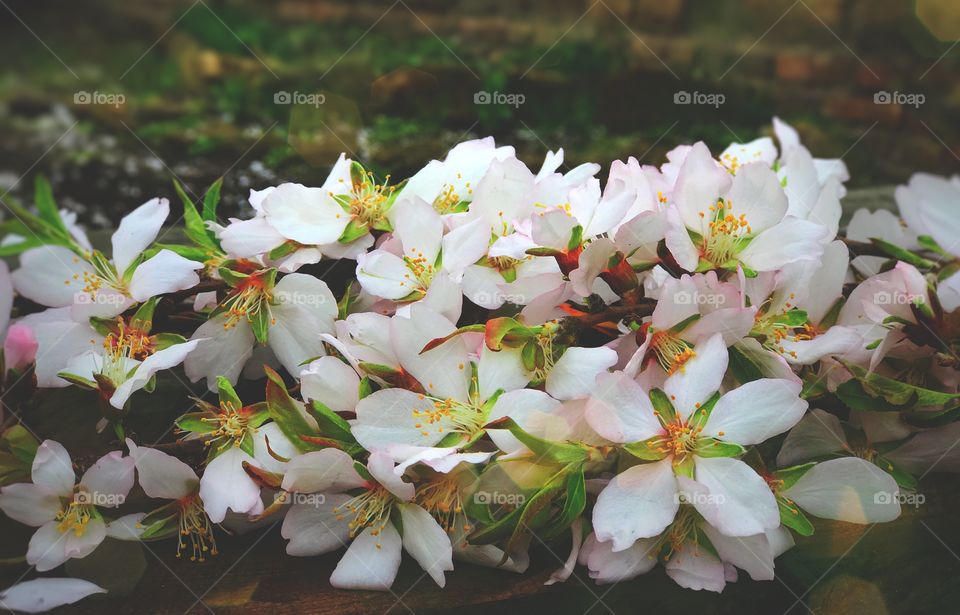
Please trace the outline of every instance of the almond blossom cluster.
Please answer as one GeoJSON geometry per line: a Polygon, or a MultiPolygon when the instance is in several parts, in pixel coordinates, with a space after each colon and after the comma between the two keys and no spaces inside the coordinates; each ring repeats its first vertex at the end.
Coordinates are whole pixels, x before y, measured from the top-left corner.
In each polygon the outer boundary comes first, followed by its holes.
{"type": "MultiPolygon", "coordinates": [[[[336,588],[389,590],[405,554],[440,586],[458,561],[524,573],[533,557],[554,557],[553,583],[581,573],[602,584],[628,580],[659,566],[681,587],[718,592],[744,572],[755,580],[773,580],[775,558],[815,530],[818,518],[861,524],[891,521],[928,471],[960,471],[957,308],[960,303],[960,181],[918,173],[895,193],[900,213],[860,210],[841,233],[841,202],[849,176],[843,161],[814,159],[790,126],[774,118],[773,137],[732,144],[715,156],[703,142],[674,148],[660,167],[631,159],[614,162],[602,183],[599,164],[565,167],[562,150],[550,153],[535,171],[491,138],[463,142],[407,179],[380,178],[343,154],[319,187],[289,183],[250,192],[248,218],[218,219],[219,181],[198,204],[176,185],[183,204],[182,230],[170,231],[170,202],[155,198],[126,215],[106,247],[94,247],[71,213],[59,210],[42,180],[33,209],[15,205],[0,246],[13,271],[0,261],[0,331],[4,331],[3,395],[12,403],[0,444],[0,511],[35,529],[25,560],[41,573],[91,554],[106,540],[168,541],[180,556],[203,562],[232,533],[277,521],[292,557],[344,552],[328,580],[336,588]],[[30,429],[29,401],[62,386],[83,389],[101,417],[89,430],[106,433],[116,445],[96,461],[77,464],[62,444],[30,429]],[[174,386],[183,378],[207,390],[186,414],[169,416],[175,439],[152,442],[129,429],[129,418],[144,410],[157,386],[174,386]],[[346,281],[329,271],[354,270],[346,281]]],[[[104,591],[86,580],[43,577],[0,592],[1,602],[13,610],[38,611],[104,591]]]]}

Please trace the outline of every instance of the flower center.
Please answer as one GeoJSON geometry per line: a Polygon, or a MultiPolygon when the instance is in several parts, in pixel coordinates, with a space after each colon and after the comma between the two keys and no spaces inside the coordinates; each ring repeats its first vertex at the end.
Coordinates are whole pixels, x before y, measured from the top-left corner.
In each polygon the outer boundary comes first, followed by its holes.
{"type": "MultiPolygon", "coordinates": [[[[443,214],[453,213],[457,212],[462,201],[462,197],[457,191],[456,187],[450,184],[445,184],[441,190],[440,194],[434,199],[433,207],[438,213],[443,214]]],[[[465,187],[468,198],[472,197],[473,191],[470,182],[466,182],[465,187]]],[[[462,178],[461,174],[457,173],[457,179],[462,178]]]]}
{"type": "Polygon", "coordinates": [[[244,413],[234,408],[229,402],[222,405],[219,413],[212,417],[202,418],[203,421],[216,425],[216,429],[209,433],[210,438],[205,440],[205,444],[210,445],[216,442],[230,441],[234,447],[240,447],[243,440],[249,431],[248,418],[244,413]]]}
{"type": "Polygon", "coordinates": [[[420,431],[423,437],[429,437],[433,433],[439,434],[450,433],[461,433],[471,438],[482,431],[482,426],[488,421],[481,404],[465,403],[450,398],[444,399],[434,398],[421,395],[421,399],[431,401],[432,405],[423,409],[415,409],[410,412],[414,422],[414,427],[420,431]]]}
{"type": "MultiPolygon", "coordinates": [[[[339,506],[333,508],[333,512],[337,521],[350,518],[348,524],[351,538],[369,527],[373,536],[378,537],[389,521],[392,508],[395,501],[395,496],[381,486],[377,485],[370,488],[339,506]]],[[[378,539],[377,549],[382,548],[378,539]]]]}
{"type": "Polygon", "coordinates": [[[191,552],[190,560],[203,562],[207,552],[215,556],[218,552],[210,521],[203,507],[202,502],[197,494],[193,494],[178,501],[179,509],[179,528],[177,550],[176,557],[181,558],[181,552],[187,549],[187,539],[189,539],[191,552]]]}
{"type": "MultiPolygon", "coordinates": [[[[361,223],[371,226],[382,220],[386,212],[384,207],[395,188],[388,185],[390,177],[386,177],[384,184],[378,184],[373,181],[372,173],[365,180],[354,185],[350,194],[349,211],[352,216],[361,223]]],[[[331,191],[330,196],[335,196],[331,191]]]]}
{"type": "MultiPolygon", "coordinates": [[[[694,549],[697,545],[696,516],[693,512],[692,508],[688,506],[682,506],[679,511],[674,521],[660,540],[660,547],[667,545],[667,552],[663,559],[668,562],[670,557],[690,543],[694,543],[694,549]]],[[[651,550],[656,552],[658,549],[651,550]]]]}
{"type": "Polygon", "coordinates": [[[679,371],[683,371],[685,364],[696,355],[690,344],[681,339],[677,334],[667,330],[662,330],[653,332],[650,345],[659,364],[669,375],[679,371]]]}
{"type": "Polygon", "coordinates": [[[457,529],[457,521],[462,518],[462,529],[465,535],[474,529],[463,512],[461,493],[459,482],[455,476],[445,475],[440,479],[426,483],[417,490],[414,501],[431,514],[448,534],[454,533],[457,529]]]}
{"type": "Polygon", "coordinates": [[[433,263],[428,262],[422,251],[416,251],[414,256],[403,256],[403,259],[407,266],[409,272],[403,276],[408,281],[399,283],[403,286],[411,286],[411,292],[421,292],[426,293],[435,274],[435,269],[433,263]]]}
{"type": "Polygon", "coordinates": [[[701,246],[701,253],[705,259],[717,266],[725,264],[733,258],[739,250],[743,240],[752,235],[752,228],[746,218],[746,214],[735,215],[732,210],[732,201],[720,201],[709,207],[709,213],[700,211],[699,216],[703,218],[710,218],[701,246]]]}
{"type": "Polygon", "coordinates": [[[678,417],[664,426],[666,433],[659,444],[658,449],[673,456],[675,465],[683,461],[686,455],[691,453],[696,449],[698,437],[703,428],[693,426],[678,417]]]}
{"type": "Polygon", "coordinates": [[[82,537],[85,533],[90,520],[94,516],[95,512],[92,504],[82,493],[77,493],[66,507],[56,514],[57,528],[60,533],[66,533],[72,531],[76,537],[82,537]]]}
{"type": "Polygon", "coordinates": [[[251,321],[254,314],[263,309],[270,311],[270,304],[272,300],[272,293],[266,286],[265,281],[261,275],[255,274],[240,282],[225,300],[223,305],[226,309],[227,318],[224,324],[224,329],[229,329],[235,326],[242,320],[251,321]]]}

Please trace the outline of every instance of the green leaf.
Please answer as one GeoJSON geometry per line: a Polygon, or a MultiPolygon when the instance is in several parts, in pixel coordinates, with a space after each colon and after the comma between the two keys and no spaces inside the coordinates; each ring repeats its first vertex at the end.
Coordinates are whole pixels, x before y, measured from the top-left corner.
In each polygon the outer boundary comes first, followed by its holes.
{"type": "Polygon", "coordinates": [[[152,297],[138,307],[131,320],[131,325],[146,332],[150,331],[156,306],[159,300],[159,297],[152,297]]]}
{"type": "Polygon", "coordinates": [[[60,215],[59,210],[54,199],[51,186],[47,180],[42,176],[38,175],[35,180],[35,204],[38,210],[40,219],[50,225],[62,238],[67,239],[70,237],[69,233],[60,215]]]}
{"type": "Polygon", "coordinates": [[[203,219],[197,210],[192,200],[186,193],[183,187],[178,180],[174,179],[173,182],[175,190],[183,203],[184,207],[184,229],[188,238],[196,244],[211,249],[218,249],[219,247],[215,241],[211,239],[203,219]]]}
{"type": "Polygon", "coordinates": [[[777,500],[782,525],[786,526],[802,536],[811,536],[814,532],[814,528],[812,524],[802,511],[797,506],[788,504],[782,497],[778,497],[777,500]]]}
{"type": "Polygon", "coordinates": [[[882,455],[878,455],[872,460],[875,465],[892,476],[900,487],[911,492],[918,490],[919,485],[917,478],[907,471],[895,464],[882,455]]]}
{"type": "Polygon", "coordinates": [[[907,412],[902,415],[903,420],[911,425],[919,427],[935,427],[942,426],[960,420],[960,404],[952,404],[940,411],[927,411],[907,412]]]}
{"type": "Polygon", "coordinates": [[[369,233],[369,228],[366,223],[360,222],[356,218],[352,218],[345,228],[338,240],[339,243],[350,243],[364,236],[369,233]]]}
{"type": "Polygon", "coordinates": [[[650,400],[654,408],[654,412],[661,424],[665,424],[674,421],[677,415],[674,407],[668,396],[663,390],[655,388],[649,392],[650,400]]]}
{"type": "Polygon", "coordinates": [[[204,221],[217,221],[216,211],[220,200],[223,177],[216,180],[207,190],[204,196],[202,217],[204,221]]]}
{"type": "Polygon", "coordinates": [[[39,238],[29,238],[18,242],[0,246],[0,257],[13,256],[28,250],[48,244],[39,238]]]}
{"type": "Polygon", "coordinates": [[[187,413],[179,417],[175,422],[176,427],[181,430],[186,432],[203,434],[212,432],[218,429],[218,425],[214,422],[203,419],[211,418],[212,414],[205,412],[194,412],[192,413],[187,413]]]}
{"type": "Polygon", "coordinates": [[[661,436],[655,436],[646,440],[638,442],[626,443],[622,448],[627,452],[638,459],[650,461],[657,461],[666,457],[668,453],[662,449],[663,439],[661,436]]]}
{"type": "Polygon", "coordinates": [[[584,447],[576,444],[555,442],[536,437],[526,432],[512,419],[508,417],[503,417],[486,425],[484,429],[506,429],[537,456],[538,458],[563,464],[567,464],[586,461],[590,452],[584,447]]]}
{"type": "Polygon", "coordinates": [[[342,442],[355,443],[356,441],[351,432],[349,423],[321,402],[317,400],[312,400],[308,406],[308,410],[317,422],[321,434],[333,438],[342,442]]]}
{"type": "Polygon", "coordinates": [[[736,457],[744,454],[747,450],[742,446],[737,444],[722,441],[711,438],[702,437],[698,439],[695,454],[700,457],[708,458],[717,457],[736,457]]]}
{"type": "Polygon", "coordinates": [[[252,315],[250,322],[256,341],[262,345],[266,345],[269,338],[269,330],[271,322],[271,314],[268,308],[262,304],[252,315]]]}
{"type": "Polygon", "coordinates": [[[96,390],[99,388],[97,383],[81,376],[66,372],[59,372],[57,376],[75,385],[87,390],[96,390]]]}
{"type": "Polygon", "coordinates": [[[734,376],[740,384],[744,384],[761,379],[763,375],[758,365],[757,365],[739,349],[735,345],[728,348],[730,359],[730,366],[734,376]]]}
{"type": "Polygon", "coordinates": [[[941,406],[953,400],[960,398],[960,393],[950,393],[940,392],[900,382],[880,375],[876,373],[870,373],[865,369],[850,362],[840,360],[843,364],[862,385],[865,392],[876,397],[882,397],[891,404],[901,406],[909,405],[922,406],[941,406]]]}
{"type": "Polygon", "coordinates": [[[296,402],[290,395],[280,375],[269,367],[264,366],[267,375],[266,396],[266,402],[270,417],[278,426],[286,437],[298,448],[305,451],[310,449],[306,443],[300,439],[300,435],[307,435],[312,436],[319,435],[307,421],[304,413],[296,402]]]}
{"type": "Polygon", "coordinates": [[[235,410],[240,410],[244,405],[229,380],[223,376],[218,376],[216,381],[218,389],[218,396],[221,407],[229,407],[235,410]]]}
{"type": "Polygon", "coordinates": [[[931,269],[936,266],[936,263],[880,238],[869,238],[872,244],[890,256],[898,260],[903,261],[921,269],[931,269]]]}
{"type": "Polygon", "coordinates": [[[800,309],[794,308],[774,318],[772,322],[793,328],[803,326],[808,320],[807,312],[800,309]]]}
{"type": "Polygon", "coordinates": [[[582,468],[568,474],[565,483],[565,490],[566,494],[563,507],[558,517],[542,530],[540,535],[543,540],[548,540],[567,530],[571,525],[582,513],[586,506],[586,493],[584,472],[582,468]]]}
{"type": "Polygon", "coordinates": [[[839,385],[836,391],[837,397],[846,405],[850,408],[858,411],[881,412],[898,412],[902,410],[902,407],[890,404],[883,399],[867,394],[860,382],[855,379],[851,379],[839,385]]]}
{"type": "Polygon", "coordinates": [[[816,462],[808,462],[779,470],[774,473],[775,479],[781,481],[778,490],[782,491],[790,488],[808,471],[816,465],[816,462]]]}
{"type": "Polygon", "coordinates": [[[358,399],[363,399],[370,395],[373,391],[373,384],[369,376],[364,376],[360,381],[358,393],[358,399]]]}
{"type": "Polygon", "coordinates": [[[582,226],[578,224],[572,229],[571,236],[568,242],[567,249],[570,250],[574,250],[580,247],[583,241],[583,232],[584,230],[582,226]]]}

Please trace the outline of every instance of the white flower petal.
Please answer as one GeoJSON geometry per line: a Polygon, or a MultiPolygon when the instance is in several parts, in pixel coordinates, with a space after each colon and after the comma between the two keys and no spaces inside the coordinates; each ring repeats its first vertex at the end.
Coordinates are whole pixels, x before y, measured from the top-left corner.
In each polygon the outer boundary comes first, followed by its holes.
{"type": "Polygon", "coordinates": [[[338,358],[329,356],[324,356],[310,363],[300,374],[302,395],[305,400],[317,400],[335,412],[353,412],[359,400],[359,392],[360,378],[354,369],[338,358]]]}
{"type": "Polygon", "coordinates": [[[210,520],[214,523],[222,523],[228,510],[240,513],[257,514],[262,511],[263,505],[260,498],[260,488],[247,474],[242,466],[243,461],[259,468],[254,458],[239,448],[233,446],[215,458],[207,465],[201,478],[199,493],[210,520]]]}
{"type": "Polygon", "coordinates": [[[404,369],[420,382],[428,394],[437,397],[466,401],[470,374],[465,343],[461,336],[457,336],[441,345],[421,354],[425,345],[434,339],[447,336],[455,331],[454,325],[444,317],[422,305],[413,305],[410,309],[410,317],[395,316],[391,321],[391,337],[394,351],[404,369]]]}
{"type": "Polygon", "coordinates": [[[646,392],[631,378],[622,372],[600,374],[597,379],[597,386],[587,403],[585,414],[587,422],[598,434],[611,441],[620,443],[639,442],[655,436],[663,432],[661,425],[654,414],[654,409],[646,392]]]}
{"type": "Polygon", "coordinates": [[[27,613],[41,613],[63,605],[73,604],[84,598],[97,593],[106,593],[106,590],[93,583],[85,580],[72,578],[40,578],[19,583],[0,592],[0,605],[11,611],[27,613]]]}
{"type": "Polygon", "coordinates": [[[94,498],[93,503],[99,506],[108,507],[116,507],[122,504],[134,483],[135,473],[135,466],[134,459],[129,456],[124,457],[121,451],[113,451],[103,456],[81,476],[80,485],[94,498]]]}
{"type": "MultiPolygon", "coordinates": [[[[52,307],[65,307],[73,305],[76,294],[81,293],[86,283],[85,276],[93,273],[92,266],[68,249],[61,246],[43,246],[23,252],[20,257],[20,267],[11,274],[13,285],[19,294],[41,305],[52,307]]],[[[5,312],[9,315],[9,309],[5,312]]]]}
{"type": "Polygon", "coordinates": [[[200,483],[195,471],[184,462],[166,453],[151,448],[136,446],[131,439],[127,439],[126,443],[130,451],[130,455],[134,460],[138,475],[139,484],[149,498],[179,499],[184,497],[196,489],[200,483]]]}
{"type": "Polygon", "coordinates": [[[561,400],[567,400],[587,396],[595,388],[597,376],[616,364],[618,358],[615,350],[605,346],[595,348],[573,347],[567,348],[547,375],[545,383],[545,390],[552,396],[561,400]]]}
{"type": "Polygon", "coordinates": [[[186,357],[200,344],[207,340],[201,339],[194,339],[187,342],[170,346],[149,356],[137,367],[132,376],[122,383],[116,390],[110,400],[111,405],[116,408],[123,408],[125,404],[131,395],[145,386],[156,372],[171,368],[183,362],[186,357]]]}
{"type": "Polygon", "coordinates": [[[192,340],[203,339],[207,340],[184,359],[184,370],[191,382],[196,382],[203,378],[207,378],[207,386],[212,392],[217,390],[217,377],[222,375],[235,385],[246,362],[251,356],[255,340],[253,332],[248,323],[242,321],[227,329],[227,315],[219,315],[202,324],[193,334],[192,340]]]}
{"type": "Polygon", "coordinates": [[[707,458],[695,457],[695,482],[707,489],[707,493],[694,498],[694,506],[707,521],[726,536],[750,536],[778,526],[780,521],[779,512],[775,497],[764,479],[745,463],[733,458],[707,458]]]}
{"type": "Polygon", "coordinates": [[[593,513],[593,526],[598,539],[602,542],[612,541],[614,551],[622,551],[632,546],[637,539],[657,536],[673,521],[679,506],[677,483],[672,466],[672,458],[667,458],[662,461],[637,465],[629,468],[612,479],[599,495],[593,513]]]}
{"type": "Polygon", "coordinates": [[[722,335],[718,333],[694,348],[695,355],[685,363],[665,381],[663,389],[668,394],[679,416],[685,419],[701,404],[705,402],[719,389],[729,361],[729,355],[722,335]]]}
{"type": "Polygon", "coordinates": [[[331,586],[341,589],[352,589],[388,591],[393,582],[400,564],[402,543],[399,533],[388,520],[375,537],[372,528],[368,527],[354,540],[330,577],[331,586]]]}
{"type": "Polygon", "coordinates": [[[0,492],[0,508],[9,518],[24,524],[37,527],[54,520],[62,508],[60,495],[40,486],[29,483],[14,483],[2,488],[0,492]]]}
{"type": "Polygon", "coordinates": [[[285,237],[306,245],[318,245],[336,242],[343,232],[350,220],[350,215],[330,196],[329,191],[322,188],[311,188],[295,183],[284,183],[277,187],[263,199],[261,206],[268,222],[278,232],[285,237]]]}
{"type": "Polygon", "coordinates": [[[453,571],[452,550],[450,539],[446,533],[428,512],[416,504],[398,504],[402,521],[404,549],[410,554],[441,588],[445,585],[444,571],[453,571]]]}
{"type": "Polygon", "coordinates": [[[285,515],[280,534],[289,541],[286,547],[287,554],[294,556],[307,556],[320,555],[347,546],[350,533],[349,525],[339,512],[334,512],[334,508],[342,506],[349,500],[350,496],[338,494],[320,494],[316,503],[294,503],[285,515]]]}
{"type": "Polygon", "coordinates": [[[75,482],[75,477],[70,456],[66,449],[58,442],[51,440],[45,440],[39,446],[32,464],[31,475],[33,483],[61,496],[67,496],[72,493],[75,482]]]}
{"type": "Polygon", "coordinates": [[[758,444],[793,427],[803,416],[808,406],[807,402],[799,397],[802,386],[798,383],[776,379],[760,379],[745,384],[723,395],[717,402],[702,433],[707,436],[742,445],[758,444]]]}
{"type": "Polygon", "coordinates": [[[164,198],[155,198],[140,206],[122,218],[118,228],[111,237],[113,253],[113,261],[117,268],[119,274],[123,274],[136,257],[147,249],[157,236],[169,213],[169,201],[164,198]]]}
{"type": "Polygon", "coordinates": [[[783,495],[789,498],[805,511],[818,517],[862,524],[892,521],[900,515],[899,489],[894,479],[875,465],[860,458],[846,457],[821,462],[809,470],[791,487],[783,491],[783,495]]]}
{"type": "Polygon", "coordinates": [[[139,265],[134,272],[129,285],[130,296],[141,303],[152,297],[194,287],[199,283],[199,277],[196,271],[204,268],[203,264],[185,258],[167,249],[162,249],[156,255],[139,265]]]}
{"type": "Polygon", "coordinates": [[[281,486],[283,490],[292,492],[313,493],[339,492],[365,485],[365,481],[354,468],[353,459],[346,453],[337,449],[329,448],[318,451],[309,452],[294,458],[288,463],[281,486]]]}

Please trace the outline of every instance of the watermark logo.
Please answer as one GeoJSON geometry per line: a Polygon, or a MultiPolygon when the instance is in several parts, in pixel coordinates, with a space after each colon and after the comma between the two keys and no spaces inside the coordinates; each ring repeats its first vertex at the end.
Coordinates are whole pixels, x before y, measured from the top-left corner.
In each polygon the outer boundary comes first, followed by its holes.
{"type": "Polygon", "coordinates": [[[723,505],[726,499],[724,494],[720,493],[695,492],[685,493],[678,492],[674,494],[674,502],[678,504],[682,504],[716,506],[723,505]]]}
{"type": "Polygon", "coordinates": [[[508,93],[496,91],[492,92],[482,91],[474,92],[474,104],[481,105],[505,105],[517,108],[525,103],[525,95],[517,93],[508,93]]]}
{"type": "Polygon", "coordinates": [[[282,497],[284,501],[296,505],[319,507],[325,503],[325,495],[321,493],[278,492],[274,497],[275,501],[282,497]]]}
{"type": "Polygon", "coordinates": [[[679,291],[674,294],[674,300],[677,305],[685,305],[710,306],[717,307],[725,304],[728,298],[724,295],[715,293],[701,293],[696,291],[692,292],[686,291],[679,291]]]}
{"type": "Polygon", "coordinates": [[[273,100],[274,104],[281,105],[305,105],[317,107],[325,103],[325,95],[321,93],[308,93],[296,91],[291,92],[285,91],[279,91],[274,93],[273,100]]]}
{"type": "Polygon", "coordinates": [[[880,105],[886,105],[895,104],[917,108],[925,103],[926,98],[924,94],[918,93],[910,93],[895,91],[891,92],[887,91],[879,91],[874,94],[874,103],[880,105]]]}
{"type": "Polygon", "coordinates": [[[297,305],[309,307],[315,307],[325,305],[329,298],[320,293],[306,293],[298,291],[276,291],[274,297],[276,303],[284,305],[297,305]]]}
{"type": "Polygon", "coordinates": [[[118,108],[126,103],[126,98],[124,94],[120,93],[112,93],[96,91],[91,92],[85,91],[78,91],[74,93],[74,105],[96,105],[111,106],[118,108]]]}
{"type": "Polygon", "coordinates": [[[125,502],[125,495],[113,493],[103,493],[96,491],[92,491],[80,490],[75,493],[73,499],[73,503],[80,506],[90,506],[117,507],[121,505],[125,502]]]}
{"type": "Polygon", "coordinates": [[[480,305],[499,305],[504,303],[508,303],[518,305],[522,305],[526,303],[527,299],[525,295],[521,294],[480,291],[471,297],[480,305]]]}
{"type": "Polygon", "coordinates": [[[83,292],[78,292],[73,294],[73,302],[77,305],[94,305],[117,306],[122,305],[128,300],[125,296],[119,293],[83,292]]]}
{"type": "Polygon", "coordinates": [[[925,494],[909,492],[907,493],[901,492],[890,492],[882,491],[874,493],[874,504],[883,505],[891,504],[896,502],[904,506],[912,506],[917,509],[925,503],[925,494]]]}
{"type": "Polygon", "coordinates": [[[909,293],[902,291],[879,291],[874,294],[874,304],[884,306],[907,305],[920,305],[924,304],[926,300],[924,296],[920,294],[909,293]]]}
{"type": "Polygon", "coordinates": [[[674,93],[673,102],[678,105],[702,105],[711,106],[718,108],[725,103],[725,95],[721,93],[711,93],[695,91],[691,92],[682,90],[674,93]]]}
{"type": "Polygon", "coordinates": [[[511,493],[504,493],[497,491],[490,492],[481,490],[476,492],[473,497],[476,504],[484,505],[510,506],[515,507],[523,505],[526,499],[523,494],[511,493]]]}

